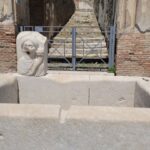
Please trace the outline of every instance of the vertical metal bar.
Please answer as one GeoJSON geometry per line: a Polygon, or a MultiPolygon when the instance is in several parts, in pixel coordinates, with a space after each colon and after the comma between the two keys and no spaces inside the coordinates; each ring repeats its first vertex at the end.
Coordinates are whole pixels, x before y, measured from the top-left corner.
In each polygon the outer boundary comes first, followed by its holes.
{"type": "Polygon", "coordinates": [[[23,26],[20,26],[20,32],[24,31],[23,30],[23,26]]]}
{"type": "Polygon", "coordinates": [[[102,41],[100,41],[100,53],[99,57],[102,58],[102,41]]]}
{"type": "Polygon", "coordinates": [[[85,45],[84,47],[85,43],[84,45],[84,39],[83,42],[83,58],[85,54],[85,45]]]}
{"type": "Polygon", "coordinates": [[[116,25],[112,26],[110,28],[110,34],[109,47],[109,68],[112,68],[114,66],[115,56],[115,45],[116,31],[116,25]]]}
{"type": "Polygon", "coordinates": [[[115,44],[116,40],[115,42],[116,38],[116,14],[117,0],[113,0],[113,10],[112,14],[111,23],[112,26],[110,28],[110,32],[109,47],[109,68],[110,70],[113,66],[114,68],[115,60],[115,44]]]}
{"type": "Polygon", "coordinates": [[[72,30],[72,67],[74,68],[72,68],[74,72],[76,69],[76,27],[73,27],[72,30]]]}
{"type": "Polygon", "coordinates": [[[66,41],[64,39],[64,58],[66,55],[66,41]]]}

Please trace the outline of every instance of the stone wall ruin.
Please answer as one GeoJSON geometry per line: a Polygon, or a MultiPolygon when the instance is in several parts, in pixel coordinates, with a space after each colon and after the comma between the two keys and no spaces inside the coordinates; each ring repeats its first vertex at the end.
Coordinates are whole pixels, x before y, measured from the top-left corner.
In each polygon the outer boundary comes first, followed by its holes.
{"type": "Polygon", "coordinates": [[[117,18],[118,32],[118,38],[117,36],[118,42],[117,46],[116,67],[116,71],[117,75],[121,75],[142,76],[150,76],[150,24],[150,13],[149,9],[150,5],[150,1],[148,0],[119,0],[118,3],[118,14],[117,18]]]}
{"type": "Polygon", "coordinates": [[[150,76],[150,53],[149,49],[150,45],[150,32],[149,34],[150,28],[150,11],[148,10],[150,7],[150,1],[148,0],[99,0],[95,0],[95,10],[100,26],[104,33],[106,38],[108,39],[108,33],[109,27],[112,22],[112,19],[116,19],[117,29],[117,44],[116,53],[117,51],[116,60],[116,71],[117,75],[121,75],[142,76],[150,76]],[[113,2],[116,2],[116,16],[112,16],[113,12],[113,2]]]}
{"type": "MultiPolygon", "coordinates": [[[[150,10],[149,12],[150,4],[150,0],[117,0],[116,10],[117,14],[117,44],[116,67],[116,71],[117,75],[127,75],[146,76],[150,76],[150,53],[149,49],[150,37],[150,10]]],[[[15,25],[39,25],[35,22],[41,22],[38,20],[42,18],[31,19],[35,17],[34,12],[41,13],[43,11],[37,11],[38,5],[34,8],[31,6],[29,8],[29,4],[31,5],[31,0],[26,0],[16,1],[19,2],[15,5],[10,0],[0,0],[0,42],[2,43],[0,47],[0,72],[16,71],[16,62],[15,39],[15,25]],[[30,8],[32,7],[34,11],[30,16],[30,8]]],[[[99,21],[101,29],[105,32],[105,35],[108,39],[107,31],[111,21],[112,8],[112,4],[113,0],[94,0],[87,0],[90,5],[86,6],[84,5],[84,1],[75,0],[70,1],[66,0],[43,0],[45,13],[45,17],[42,25],[47,25],[51,26],[60,25],[64,25],[69,20],[70,16],[74,13],[75,7],[79,8],[86,7],[90,10],[91,3],[95,2],[94,3],[95,10],[96,14],[100,13],[99,21]]],[[[40,2],[42,0],[32,0],[32,4],[40,2]]],[[[53,27],[51,30],[54,31],[53,27]]],[[[39,14],[36,16],[40,16],[39,14]]]]}
{"type": "MultiPolygon", "coordinates": [[[[17,65],[16,58],[16,33],[18,30],[18,26],[23,25],[31,25],[35,26],[37,25],[56,26],[63,26],[69,19],[73,13],[75,8],[74,1],[72,0],[42,0],[20,0],[16,1],[12,0],[0,0],[0,72],[16,72],[17,65]],[[41,8],[41,10],[38,9],[41,8]]],[[[50,31],[54,31],[54,28],[51,28],[50,31]]],[[[54,35],[50,35],[48,36],[52,36],[54,35]]]]}

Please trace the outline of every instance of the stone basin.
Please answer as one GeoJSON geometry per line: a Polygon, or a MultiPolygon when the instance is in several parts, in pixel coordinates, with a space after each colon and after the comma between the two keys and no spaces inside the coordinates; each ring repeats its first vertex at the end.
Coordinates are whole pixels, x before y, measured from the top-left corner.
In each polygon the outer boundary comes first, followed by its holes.
{"type": "Polygon", "coordinates": [[[150,142],[150,91],[150,79],[141,77],[115,77],[105,73],[105,74],[85,72],[50,72],[44,77],[37,78],[35,77],[27,77],[16,74],[1,74],[0,79],[0,150],[30,150],[28,149],[37,150],[105,150],[139,150],[149,150],[150,142]]]}
{"type": "Polygon", "coordinates": [[[42,77],[31,77],[23,76],[16,74],[0,74],[0,103],[8,103],[31,104],[47,104],[60,105],[63,107],[70,107],[71,105],[86,106],[106,106],[129,107],[141,107],[150,108],[150,79],[142,77],[117,77],[110,75],[106,73],[102,74],[101,73],[81,72],[65,72],[51,71],[46,76],[42,77]]]}

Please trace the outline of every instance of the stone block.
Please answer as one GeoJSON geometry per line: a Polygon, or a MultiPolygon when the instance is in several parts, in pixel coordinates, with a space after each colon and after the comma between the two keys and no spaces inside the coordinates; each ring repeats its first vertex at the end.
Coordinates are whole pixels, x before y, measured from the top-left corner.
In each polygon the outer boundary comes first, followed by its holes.
{"type": "Polygon", "coordinates": [[[106,150],[126,150],[128,149],[133,150],[140,149],[145,150],[149,150],[150,132],[150,110],[148,109],[127,108],[105,107],[89,107],[73,106],[68,110],[66,110],[66,118],[61,118],[65,116],[63,116],[63,111],[61,111],[59,106],[41,105],[0,105],[0,149],[5,150],[14,150],[18,149],[25,150],[33,149],[40,150],[42,149],[47,150],[51,149],[54,150],[106,150]],[[61,123],[61,119],[64,119],[64,123],[61,123]]]}
{"type": "Polygon", "coordinates": [[[134,105],[135,84],[135,81],[129,79],[129,80],[125,78],[109,77],[101,77],[97,78],[91,78],[90,87],[90,105],[111,106],[129,107],[133,107],[134,105]]]}
{"type": "Polygon", "coordinates": [[[137,10],[136,20],[136,24],[138,27],[138,29],[142,32],[146,32],[150,30],[150,18],[149,20],[150,16],[150,12],[149,10],[150,6],[150,2],[149,0],[146,0],[142,1],[138,1],[137,10]]]}
{"type": "Polygon", "coordinates": [[[18,85],[17,80],[15,76],[6,74],[4,75],[5,74],[0,74],[0,103],[18,103],[19,98],[18,95],[19,95],[18,92],[18,85]]]}
{"type": "Polygon", "coordinates": [[[150,108],[150,79],[146,79],[144,78],[140,80],[136,83],[135,92],[135,107],[139,107],[150,108]]]}
{"type": "Polygon", "coordinates": [[[20,103],[23,103],[28,104],[26,103],[33,104],[59,104],[64,106],[68,106],[73,104],[76,105],[88,105],[88,88],[87,84],[88,76],[78,77],[80,76],[75,76],[64,74],[65,75],[61,74],[59,75],[57,74],[50,74],[46,76],[41,78],[29,77],[18,76],[19,94],[20,99],[20,103]]]}

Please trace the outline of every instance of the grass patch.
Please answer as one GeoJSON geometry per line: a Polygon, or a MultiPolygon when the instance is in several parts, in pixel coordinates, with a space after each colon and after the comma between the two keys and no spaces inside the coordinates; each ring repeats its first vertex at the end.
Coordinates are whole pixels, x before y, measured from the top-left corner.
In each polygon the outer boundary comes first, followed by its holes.
{"type": "Polygon", "coordinates": [[[109,68],[108,69],[109,74],[110,73],[114,73],[115,75],[116,69],[114,65],[113,67],[109,68]]]}

